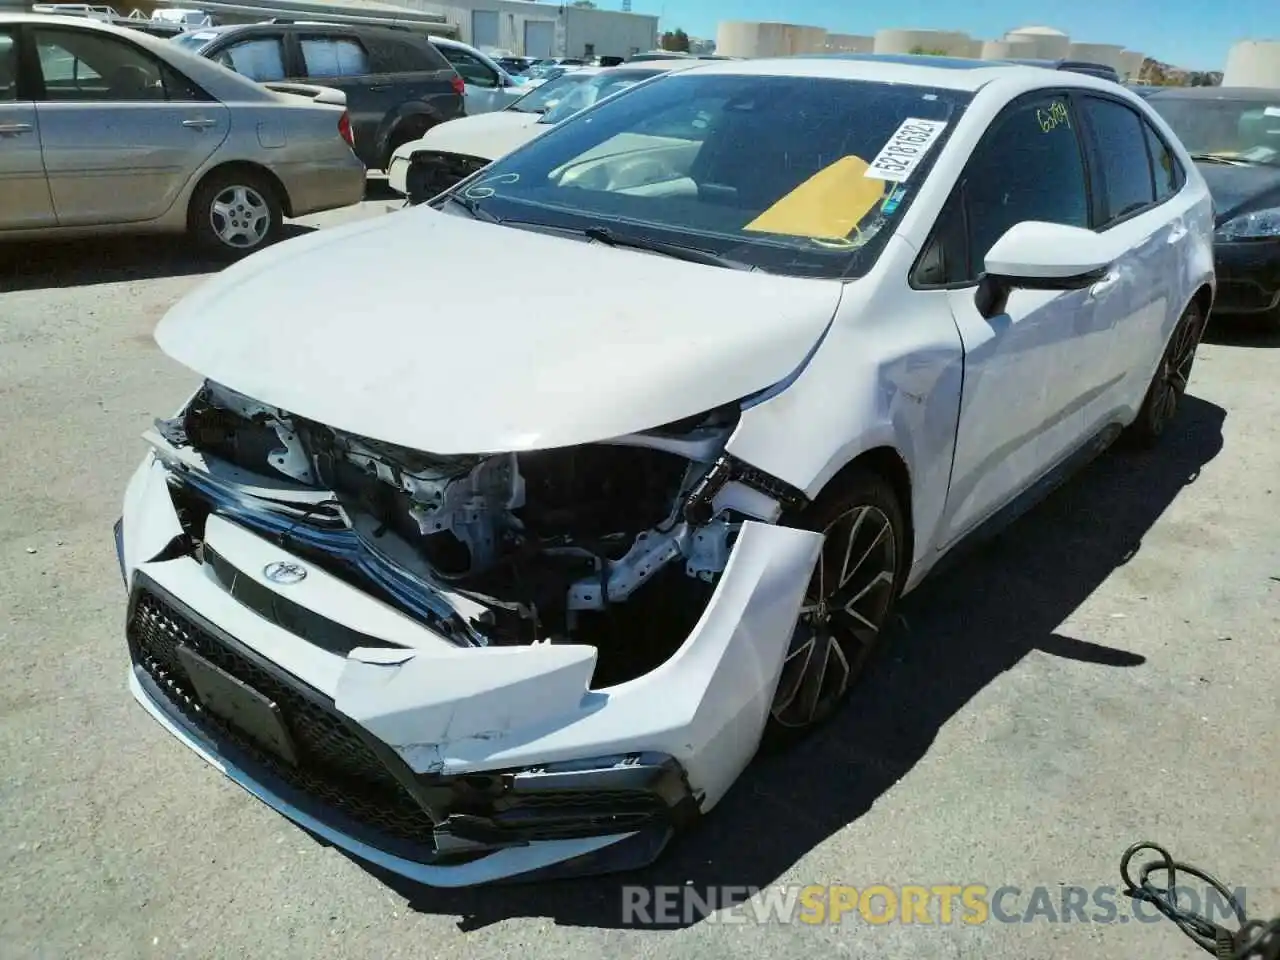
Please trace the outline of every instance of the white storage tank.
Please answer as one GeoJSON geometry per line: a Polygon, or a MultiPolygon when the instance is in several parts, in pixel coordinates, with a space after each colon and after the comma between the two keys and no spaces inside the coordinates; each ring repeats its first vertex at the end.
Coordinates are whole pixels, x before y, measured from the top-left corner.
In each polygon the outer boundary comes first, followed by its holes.
{"type": "Polygon", "coordinates": [[[1034,40],[1029,38],[1015,38],[1017,39],[994,40],[985,42],[982,46],[981,53],[981,60],[1042,59],[1039,55],[1039,48],[1034,40]]]}
{"type": "Polygon", "coordinates": [[[1121,56],[1121,63],[1122,67],[1119,71],[1124,79],[1135,80],[1139,77],[1145,59],[1145,54],[1135,51],[1125,50],[1121,56]]]}
{"type": "Polygon", "coordinates": [[[1280,89],[1280,41],[1270,40],[1240,42],[1233,46],[1228,53],[1222,82],[1222,86],[1247,87],[1256,87],[1280,89]]]}
{"type": "Polygon", "coordinates": [[[827,34],[824,28],[801,25],[771,22],[723,21],[718,24],[716,48],[716,55],[745,58],[783,56],[825,52],[827,34]]]}
{"type": "Polygon", "coordinates": [[[1123,63],[1124,48],[1118,45],[1085,43],[1072,43],[1070,47],[1069,56],[1072,60],[1103,64],[1120,71],[1123,63]]]}
{"type": "Polygon", "coordinates": [[[967,34],[951,31],[929,30],[883,30],[878,32],[875,38],[874,52],[880,54],[907,54],[923,52],[933,54],[962,57],[968,56],[971,42],[967,34]]]}
{"type": "Polygon", "coordinates": [[[1047,26],[1027,26],[1008,32],[1003,39],[1007,41],[1030,41],[1035,52],[1019,55],[1031,59],[1062,59],[1068,57],[1071,44],[1070,38],[1063,32],[1047,26]]]}
{"type": "Polygon", "coordinates": [[[861,54],[874,52],[875,38],[870,36],[843,34],[835,34],[827,33],[825,43],[826,51],[833,53],[852,53],[861,54]]]}

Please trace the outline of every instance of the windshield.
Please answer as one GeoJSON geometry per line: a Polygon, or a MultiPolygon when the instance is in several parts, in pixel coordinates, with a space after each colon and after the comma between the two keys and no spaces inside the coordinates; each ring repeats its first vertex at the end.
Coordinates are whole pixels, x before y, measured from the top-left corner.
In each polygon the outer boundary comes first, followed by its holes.
{"type": "Polygon", "coordinates": [[[506,109],[519,112],[544,114],[558,104],[575,87],[591,79],[590,75],[566,73],[564,75],[535,87],[531,91],[510,104],[506,109]]]}
{"type": "Polygon", "coordinates": [[[606,72],[587,77],[586,82],[578,85],[550,108],[539,122],[549,124],[559,123],[580,112],[598,101],[646,79],[660,74],[656,70],[626,70],[618,68],[609,68],[606,72]]]}
{"type": "Polygon", "coordinates": [[[1185,98],[1154,96],[1147,101],[1165,120],[1192,155],[1215,156],[1280,166],[1280,92],[1273,99],[1233,99],[1185,98]]]}
{"type": "Polygon", "coordinates": [[[461,186],[462,199],[476,216],[508,220],[536,229],[575,232],[601,227],[631,239],[691,247],[769,272],[832,279],[859,276],[869,270],[972,96],[961,92],[905,85],[806,77],[719,75],[693,70],[647,84],[574,117],[485,169],[485,173],[461,186]]]}
{"type": "Polygon", "coordinates": [[[170,42],[190,51],[195,52],[202,48],[216,38],[218,34],[207,31],[200,31],[198,32],[187,32],[176,35],[170,38],[170,42]]]}

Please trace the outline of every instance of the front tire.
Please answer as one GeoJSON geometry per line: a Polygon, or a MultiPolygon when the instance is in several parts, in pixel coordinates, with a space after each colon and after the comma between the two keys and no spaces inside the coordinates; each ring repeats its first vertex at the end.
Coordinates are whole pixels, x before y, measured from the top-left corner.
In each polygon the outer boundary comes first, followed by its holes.
{"type": "Polygon", "coordinates": [[[825,491],[800,517],[801,526],[824,533],[825,540],[778,680],[765,733],[765,743],[773,744],[792,739],[830,719],[864,671],[901,594],[910,560],[903,509],[891,484],[875,472],[857,468],[825,491]]]}
{"type": "Polygon", "coordinates": [[[248,169],[231,169],[224,171],[216,171],[198,186],[191,199],[188,216],[188,230],[197,245],[207,252],[226,257],[241,257],[265,247],[279,239],[283,228],[283,210],[275,186],[264,176],[248,169]]]}
{"type": "Polygon", "coordinates": [[[1187,307],[1174,329],[1151,382],[1136,420],[1127,428],[1126,435],[1134,446],[1150,448],[1158,443],[1175,416],[1190,379],[1197,351],[1205,326],[1205,319],[1199,306],[1194,302],[1187,307]]]}

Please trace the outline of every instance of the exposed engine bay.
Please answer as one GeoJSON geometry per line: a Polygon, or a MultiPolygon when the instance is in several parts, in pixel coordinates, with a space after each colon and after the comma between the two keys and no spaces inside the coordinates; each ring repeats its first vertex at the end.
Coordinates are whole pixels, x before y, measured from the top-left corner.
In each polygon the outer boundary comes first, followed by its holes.
{"type": "Polygon", "coordinates": [[[737,405],[606,443],[516,454],[438,456],[357,436],[269,407],[214,383],[206,383],[178,418],[157,422],[153,446],[170,467],[170,482],[184,527],[198,544],[205,516],[219,512],[408,613],[463,646],[577,641],[599,648],[596,683],[622,681],[661,664],[696,623],[729,557],[743,514],[709,507],[709,480],[723,471],[725,443],[739,415],[737,405]]]}

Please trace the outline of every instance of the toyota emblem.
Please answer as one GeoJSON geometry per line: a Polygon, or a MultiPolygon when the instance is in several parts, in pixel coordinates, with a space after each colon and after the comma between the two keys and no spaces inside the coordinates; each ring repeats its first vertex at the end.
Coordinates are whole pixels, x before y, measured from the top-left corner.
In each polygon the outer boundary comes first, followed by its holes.
{"type": "Polygon", "coordinates": [[[299,583],[307,577],[307,570],[299,564],[286,561],[277,561],[269,564],[263,569],[263,575],[271,582],[282,585],[289,585],[299,583]]]}

